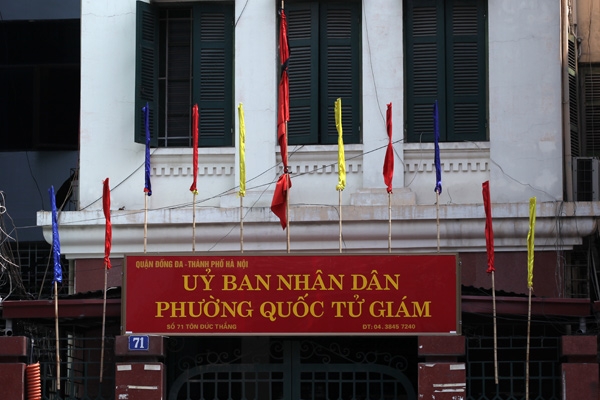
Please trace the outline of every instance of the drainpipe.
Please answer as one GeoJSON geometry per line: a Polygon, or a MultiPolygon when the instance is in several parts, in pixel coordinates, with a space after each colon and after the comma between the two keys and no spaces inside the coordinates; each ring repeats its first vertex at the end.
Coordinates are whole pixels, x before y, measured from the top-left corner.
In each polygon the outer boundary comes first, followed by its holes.
{"type": "Polygon", "coordinates": [[[4,332],[5,336],[12,336],[13,334],[13,328],[12,319],[6,319],[5,322],[5,328],[4,332]]]}
{"type": "Polygon", "coordinates": [[[578,334],[586,334],[587,332],[586,325],[586,321],[584,317],[580,317],[579,324],[579,328],[577,331],[578,334]]]}

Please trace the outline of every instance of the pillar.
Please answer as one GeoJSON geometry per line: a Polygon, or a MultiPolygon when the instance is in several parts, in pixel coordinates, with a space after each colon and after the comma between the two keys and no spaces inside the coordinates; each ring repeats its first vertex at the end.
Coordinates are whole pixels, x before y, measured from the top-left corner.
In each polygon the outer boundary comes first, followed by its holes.
{"type": "Polygon", "coordinates": [[[165,367],[163,361],[165,354],[164,337],[156,335],[133,335],[129,336],[116,336],[115,345],[116,367],[115,376],[115,400],[161,400],[165,398],[166,382],[165,367]]]}
{"type": "Polygon", "coordinates": [[[599,369],[597,355],[597,336],[585,336],[563,336],[561,339],[561,354],[564,360],[561,366],[561,370],[563,381],[563,389],[564,399],[592,400],[598,400],[599,396],[598,384],[599,376],[599,369]]]}
{"type": "Polygon", "coordinates": [[[465,362],[459,361],[465,354],[465,338],[462,336],[420,336],[418,339],[418,353],[419,357],[424,358],[424,362],[419,362],[418,381],[418,387],[419,399],[454,400],[458,398],[466,398],[466,369],[465,362]]]}
{"type": "Polygon", "coordinates": [[[2,394],[2,398],[6,400],[24,400],[26,391],[25,376],[26,362],[29,344],[29,339],[22,336],[5,336],[0,338],[0,386],[2,394]]]}

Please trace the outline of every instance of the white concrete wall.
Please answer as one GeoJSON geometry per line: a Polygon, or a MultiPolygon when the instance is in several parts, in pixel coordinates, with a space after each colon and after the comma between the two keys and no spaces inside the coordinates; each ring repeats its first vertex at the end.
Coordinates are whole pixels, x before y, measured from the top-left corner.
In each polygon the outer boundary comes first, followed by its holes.
{"type": "Polygon", "coordinates": [[[112,189],[113,208],[142,209],[144,201],[143,191],[144,183],[143,177],[144,147],[134,142],[135,33],[136,15],[136,0],[101,1],[82,0],[81,7],[81,109],[80,132],[80,207],[86,209],[101,209],[102,181],[109,176],[112,189]]]}
{"type": "MultiPolygon", "coordinates": [[[[562,199],[562,160],[559,31],[560,0],[531,0],[523,3],[510,0],[489,0],[489,143],[443,144],[442,149],[444,189],[441,204],[481,203],[481,182],[490,178],[493,198],[496,202],[525,202],[532,196],[538,196],[538,201],[553,201],[562,199]]],[[[82,4],[80,207],[90,210],[101,208],[102,180],[110,176],[113,208],[144,209],[143,178],[144,146],[133,142],[135,50],[135,0],[104,1],[84,0],[82,4]]],[[[270,0],[237,1],[235,9],[235,106],[244,103],[246,126],[246,162],[249,197],[244,205],[269,206],[277,175],[276,113],[277,69],[277,32],[276,3],[270,0]]],[[[394,140],[403,138],[403,88],[402,3],[394,0],[365,1],[362,8],[362,145],[348,146],[348,185],[343,194],[343,204],[349,204],[353,195],[360,191],[384,189],[382,169],[386,141],[385,120],[386,103],[393,102],[394,140]]],[[[300,150],[290,147],[292,171],[303,174],[293,179],[291,203],[337,205],[337,146],[305,146],[300,150]]],[[[191,149],[155,149],[152,154],[154,195],[148,198],[148,208],[191,207],[191,149]]],[[[237,151],[230,149],[200,149],[199,200],[204,200],[202,206],[236,207],[240,204],[235,195],[239,181],[237,151]]],[[[399,142],[395,144],[396,154],[394,188],[398,190],[405,186],[416,195],[416,204],[434,204],[433,151],[430,145],[416,147],[399,142]],[[415,168],[405,170],[405,159],[408,154],[415,168]]]]}
{"type": "Polygon", "coordinates": [[[523,202],[535,195],[538,201],[562,201],[562,152],[561,113],[560,0],[530,0],[526,1],[498,0],[489,0],[489,119],[490,141],[490,183],[493,202],[523,202]]]}

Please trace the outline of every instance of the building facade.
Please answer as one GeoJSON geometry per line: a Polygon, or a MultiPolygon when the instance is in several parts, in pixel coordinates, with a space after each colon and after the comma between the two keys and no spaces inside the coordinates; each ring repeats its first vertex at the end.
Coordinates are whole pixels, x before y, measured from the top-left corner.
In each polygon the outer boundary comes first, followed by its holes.
{"type": "MultiPolygon", "coordinates": [[[[65,327],[61,374],[47,356],[44,398],[87,396],[91,398],[382,398],[397,399],[436,398],[598,398],[596,303],[600,298],[594,265],[597,258],[598,174],[594,141],[598,123],[595,69],[600,61],[594,26],[600,15],[593,2],[488,0],[272,1],[87,1],[81,2],[80,118],[75,210],[59,213],[60,245],[68,280],[62,285],[58,316],[65,327]],[[310,255],[456,254],[460,272],[460,333],[453,335],[305,335],[296,331],[278,335],[151,335],[147,353],[132,351],[121,318],[128,299],[124,282],[127,255],[237,255],[253,256],[310,255]],[[277,134],[279,81],[281,76],[278,35],[282,5],[288,18],[290,117],[287,127],[290,187],[287,230],[270,210],[276,181],[284,171],[277,134]],[[482,182],[490,181],[496,273],[488,274],[482,182]],[[338,147],[333,106],[341,98],[346,171],[346,189],[338,192],[338,147]],[[531,197],[537,198],[533,298],[528,305],[528,237],[531,197]],[[110,179],[112,237],[111,264],[104,292],[106,219],[103,213],[103,180],[110,179]],[[386,191],[382,171],[388,140],[386,110],[392,104],[394,170],[391,195],[386,191]],[[246,194],[240,198],[241,173],[238,105],[244,109],[246,194]],[[435,194],[436,178],[433,104],[437,102],[442,192],[435,194]],[[192,105],[199,104],[198,174],[193,165],[192,105]],[[146,180],[146,126],[150,134],[150,196],[146,180]],[[190,183],[197,180],[197,194],[190,192],[190,183]],[[150,109],[146,125],[143,107],[150,109]],[[74,368],[79,359],[86,370],[74,368]]],[[[51,339],[54,305],[48,300],[3,302],[3,318],[51,339]]],[[[43,354],[29,349],[27,330],[20,327],[20,351],[5,358],[12,363],[43,354]]],[[[36,214],[47,242],[52,243],[51,214],[47,208],[36,214]]]]}

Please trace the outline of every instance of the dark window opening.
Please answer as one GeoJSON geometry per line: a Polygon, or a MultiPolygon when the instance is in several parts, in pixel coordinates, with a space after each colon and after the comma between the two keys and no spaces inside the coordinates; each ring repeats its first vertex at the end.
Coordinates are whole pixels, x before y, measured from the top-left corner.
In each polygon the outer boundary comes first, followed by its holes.
{"type": "Polygon", "coordinates": [[[0,85],[2,89],[0,97],[0,137],[2,144],[0,151],[61,150],[77,150],[79,133],[80,83],[80,20],[49,20],[47,21],[16,21],[0,22],[0,85]]]}

